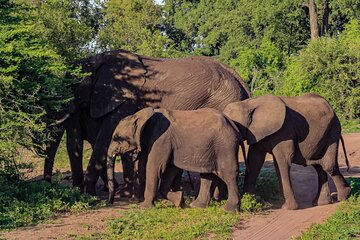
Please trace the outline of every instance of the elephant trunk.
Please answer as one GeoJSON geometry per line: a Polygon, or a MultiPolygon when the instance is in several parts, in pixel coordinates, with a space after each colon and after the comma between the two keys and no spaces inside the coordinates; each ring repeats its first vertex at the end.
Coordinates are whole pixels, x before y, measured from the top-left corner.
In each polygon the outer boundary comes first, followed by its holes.
{"type": "Polygon", "coordinates": [[[56,153],[60,143],[62,137],[64,132],[64,127],[59,127],[61,128],[53,131],[55,132],[52,132],[50,137],[51,139],[46,145],[45,155],[44,172],[44,180],[51,182],[53,167],[56,153]]]}

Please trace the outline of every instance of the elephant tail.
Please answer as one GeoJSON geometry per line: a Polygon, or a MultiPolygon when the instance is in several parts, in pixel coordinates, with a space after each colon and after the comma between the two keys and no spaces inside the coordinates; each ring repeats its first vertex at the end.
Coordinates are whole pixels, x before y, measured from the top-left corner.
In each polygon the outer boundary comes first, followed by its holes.
{"type": "Polygon", "coordinates": [[[347,167],[347,171],[349,171],[350,167],[346,151],[344,140],[341,134],[340,137],[340,138],[343,149],[344,154],[345,158],[345,160],[347,167]]]}

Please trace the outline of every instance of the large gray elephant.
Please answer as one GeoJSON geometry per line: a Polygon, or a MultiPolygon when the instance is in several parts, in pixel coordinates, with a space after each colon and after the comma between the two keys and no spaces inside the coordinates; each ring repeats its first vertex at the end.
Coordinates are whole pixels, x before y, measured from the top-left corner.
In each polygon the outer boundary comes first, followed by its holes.
{"type": "Polygon", "coordinates": [[[271,153],[274,158],[274,164],[281,178],[281,183],[285,201],[283,209],[297,209],[298,205],[295,199],[291,184],[289,173],[291,164],[295,163],[305,166],[311,165],[316,169],[318,176],[318,191],[313,203],[319,205],[327,204],[331,202],[327,173],[331,176],[335,183],[338,193],[338,200],[344,200],[349,196],[351,189],[340,172],[338,164],[338,148],[341,135],[341,126],[338,118],[326,100],[315,94],[308,94],[298,97],[279,97],[270,95],[258,97],[230,104],[225,108],[224,113],[236,123],[244,139],[246,139],[249,147],[246,165],[246,172],[244,186],[246,192],[254,193],[256,180],[264,162],[266,153],[271,153]]]}
{"type": "MultiPolygon", "coordinates": [[[[185,111],[145,108],[132,115],[121,120],[113,133],[107,155],[108,159],[109,199],[112,204],[114,197],[114,156],[129,152],[141,152],[145,157],[140,161],[147,161],[145,176],[140,176],[143,180],[146,175],[145,201],[140,204],[144,207],[152,207],[155,199],[161,177],[161,184],[160,193],[165,197],[178,205],[182,202],[182,192],[168,192],[175,174],[165,174],[170,168],[174,169],[178,168],[203,174],[214,174],[226,183],[228,192],[228,202],[223,208],[228,211],[238,210],[240,202],[237,183],[238,175],[238,153],[240,143],[244,152],[243,142],[237,129],[233,122],[227,118],[218,110],[207,108],[189,111],[185,111]]],[[[207,192],[208,199],[210,199],[210,186],[200,184],[200,193],[207,192]]]]}
{"type": "MultiPolygon", "coordinates": [[[[106,155],[111,136],[119,120],[145,107],[187,110],[209,107],[221,110],[229,103],[243,100],[249,97],[249,91],[238,75],[226,66],[208,57],[190,57],[178,59],[167,59],[144,57],[125,51],[120,50],[102,53],[81,61],[81,65],[84,71],[90,73],[76,89],[74,99],[69,109],[70,117],[81,112],[85,112],[95,121],[96,125],[91,133],[94,142],[92,155],[87,170],[85,189],[88,194],[95,194],[95,184],[102,169],[105,169],[106,155]]],[[[86,130],[83,126],[87,122],[80,122],[80,126],[75,125],[65,129],[73,134],[68,140],[68,150],[71,157],[73,178],[81,181],[83,174],[83,170],[81,166],[81,150],[86,130]]],[[[48,177],[51,175],[53,161],[49,161],[44,175],[48,177]]],[[[76,181],[76,185],[81,183],[76,181]]]]}

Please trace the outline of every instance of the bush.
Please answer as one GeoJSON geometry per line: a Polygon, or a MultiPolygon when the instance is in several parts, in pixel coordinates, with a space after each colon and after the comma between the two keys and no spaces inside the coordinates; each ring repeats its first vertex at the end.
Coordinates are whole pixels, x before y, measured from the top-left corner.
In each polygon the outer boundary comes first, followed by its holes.
{"type": "Polygon", "coordinates": [[[308,45],[299,52],[301,53],[288,59],[282,82],[276,92],[277,94],[290,96],[301,95],[308,92],[312,92],[317,93],[327,99],[341,119],[352,119],[360,117],[360,82],[360,23],[354,20],[347,25],[345,31],[341,34],[339,38],[329,37],[322,37],[318,39],[310,41],[308,45]]]}
{"type": "Polygon", "coordinates": [[[0,178],[0,229],[9,229],[34,224],[55,216],[60,213],[69,212],[80,212],[98,206],[99,202],[94,197],[90,197],[86,195],[81,195],[80,190],[62,186],[56,182],[52,184],[45,182],[28,182],[19,180],[2,182],[0,178]]]}

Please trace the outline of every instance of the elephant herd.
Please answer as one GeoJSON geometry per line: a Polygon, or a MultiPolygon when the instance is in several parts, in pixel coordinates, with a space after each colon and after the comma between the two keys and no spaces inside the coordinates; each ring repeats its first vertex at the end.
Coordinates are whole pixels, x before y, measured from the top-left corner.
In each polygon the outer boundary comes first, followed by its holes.
{"type": "Polygon", "coordinates": [[[246,85],[232,69],[209,57],[193,57],[170,59],[144,57],[127,51],[119,50],[106,52],[82,60],[77,63],[87,74],[75,88],[74,98],[68,108],[65,116],[57,122],[58,126],[53,136],[55,141],[48,145],[44,171],[44,179],[51,181],[55,153],[64,131],[67,135],[67,150],[69,154],[73,184],[92,196],[96,194],[95,184],[100,176],[109,190],[109,201],[113,203],[116,184],[114,177],[114,157],[120,154],[123,165],[125,187],[128,197],[133,195],[144,201],[140,204],[144,207],[153,207],[157,194],[171,201],[177,206],[183,205],[183,193],[180,188],[179,177],[184,170],[200,173],[200,188],[197,198],[191,203],[191,207],[206,207],[212,197],[211,190],[212,184],[218,186],[220,192],[227,192],[228,199],[224,209],[230,211],[239,210],[240,198],[238,190],[238,156],[240,147],[245,160],[246,168],[244,188],[245,192],[255,193],[255,183],[265,159],[266,152],[272,154],[285,199],[284,209],[297,209],[298,205],[294,197],[289,174],[292,163],[314,167],[318,175],[318,191],[313,203],[317,205],[327,204],[331,202],[328,180],[329,174],[336,185],[339,200],[344,200],[349,196],[351,189],[339,170],[338,161],[339,140],[342,140],[340,122],[326,100],[315,94],[308,94],[297,97],[281,97],[269,95],[252,98],[246,85]],[[93,150],[85,177],[82,168],[82,153],[84,139],[90,143],[93,150]],[[245,154],[244,141],[249,145],[249,150],[245,154]]]}

